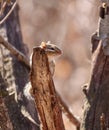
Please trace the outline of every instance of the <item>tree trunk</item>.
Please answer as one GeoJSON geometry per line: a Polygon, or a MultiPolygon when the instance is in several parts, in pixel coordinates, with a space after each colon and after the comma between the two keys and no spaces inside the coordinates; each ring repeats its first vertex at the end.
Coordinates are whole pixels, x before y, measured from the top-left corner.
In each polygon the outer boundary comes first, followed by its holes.
{"type": "MultiPolygon", "coordinates": [[[[0,46],[0,53],[1,53],[0,57],[1,61],[0,66],[0,94],[1,92],[0,96],[2,97],[3,105],[1,103],[0,107],[0,111],[2,107],[3,109],[4,107],[4,111],[7,112],[4,116],[6,115],[6,119],[5,119],[2,118],[1,120],[0,127],[4,130],[40,130],[39,126],[38,126],[30,121],[27,117],[27,115],[24,116],[21,112],[22,107],[24,109],[25,107],[25,111],[27,111],[36,122],[39,122],[37,115],[37,113],[33,101],[29,101],[25,96],[24,98],[23,91],[24,87],[28,81],[28,74],[29,72],[25,65],[20,62],[15,58],[17,57],[12,56],[8,50],[4,47],[1,44],[0,46]],[[3,125],[2,127],[1,124],[4,124],[6,128],[5,129],[3,125]],[[4,121],[5,120],[5,124],[4,121]]],[[[20,51],[26,55],[27,55],[26,51],[25,50],[25,46],[22,41],[22,36],[19,23],[18,8],[18,6],[17,6],[2,26],[0,26],[0,35],[4,37],[5,40],[7,40],[15,47],[20,51]]],[[[7,7],[5,12],[5,16],[10,9],[10,7],[7,7]]],[[[3,112],[0,112],[0,113],[3,117],[3,112]]]]}
{"type": "MultiPolygon", "coordinates": [[[[84,105],[84,113],[80,130],[107,130],[109,127],[109,52],[109,47],[108,49],[109,43],[109,16],[108,11],[109,8],[108,3],[106,3],[106,5],[101,7],[101,8],[103,12],[100,13],[102,13],[99,24],[99,29],[98,36],[99,34],[100,43],[97,38],[92,45],[96,47],[92,47],[95,48],[97,47],[98,48],[93,50],[95,50],[93,56],[93,68],[90,82],[88,87],[86,91],[86,101],[84,105]]],[[[105,2],[105,1],[105,0],[102,1],[105,2]]]]}
{"type": "Polygon", "coordinates": [[[97,49],[98,53],[96,56],[97,59],[96,60],[93,70],[91,80],[89,85],[89,89],[87,93],[87,97],[86,102],[84,106],[84,115],[82,123],[81,130],[100,130],[101,128],[101,124],[100,117],[102,116],[102,112],[105,116],[105,118],[107,125],[108,128],[109,126],[109,100],[108,102],[109,96],[109,64],[109,57],[104,55],[103,51],[101,47],[101,44],[99,43],[100,44],[97,49]]]}

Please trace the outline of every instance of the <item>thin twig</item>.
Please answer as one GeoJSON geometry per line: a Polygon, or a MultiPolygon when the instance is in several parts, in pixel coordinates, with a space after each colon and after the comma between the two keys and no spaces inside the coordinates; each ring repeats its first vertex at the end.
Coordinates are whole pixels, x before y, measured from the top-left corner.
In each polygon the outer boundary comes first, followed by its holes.
{"type": "Polygon", "coordinates": [[[0,4],[1,10],[0,8],[0,13],[1,15],[3,4],[4,4],[3,0],[0,0],[0,4]]]}
{"type": "Polygon", "coordinates": [[[6,21],[6,20],[10,15],[16,6],[17,5],[17,1],[15,1],[15,2],[10,10],[4,18],[0,21],[0,25],[6,21]]]}
{"type": "Polygon", "coordinates": [[[2,15],[4,11],[7,4],[6,0],[3,4],[1,4],[0,16],[1,15],[2,15]]]}
{"type": "Polygon", "coordinates": [[[16,56],[18,60],[25,64],[28,69],[30,70],[30,67],[29,62],[25,56],[24,54],[19,51],[13,46],[8,42],[4,40],[2,36],[0,36],[0,44],[1,44],[7,48],[12,54],[12,55],[16,56]]]}
{"type": "MultiPolygon", "coordinates": [[[[29,62],[25,56],[24,54],[23,54],[14,47],[8,42],[3,39],[1,35],[0,38],[0,44],[4,45],[10,52],[12,55],[16,56],[18,60],[25,64],[28,69],[30,70],[30,66],[29,62]]],[[[62,108],[63,112],[64,112],[68,115],[67,116],[71,122],[75,125],[78,130],[79,130],[80,124],[80,123],[76,117],[70,112],[68,107],[65,103],[60,96],[58,92],[56,92],[58,96],[58,98],[63,109],[62,108]]]]}
{"type": "Polygon", "coordinates": [[[78,130],[79,130],[80,126],[80,122],[79,121],[72,113],[69,109],[65,102],[64,102],[58,92],[57,93],[58,97],[62,108],[63,112],[66,113],[67,118],[73,123],[71,124],[74,124],[78,130]]]}

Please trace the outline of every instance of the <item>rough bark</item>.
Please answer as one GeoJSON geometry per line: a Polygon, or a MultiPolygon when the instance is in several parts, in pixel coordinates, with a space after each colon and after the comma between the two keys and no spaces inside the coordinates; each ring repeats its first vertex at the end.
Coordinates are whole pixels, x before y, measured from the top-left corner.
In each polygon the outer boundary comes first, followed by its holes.
{"type": "MultiPolygon", "coordinates": [[[[100,42],[97,41],[97,38],[94,42],[93,40],[93,45],[96,47],[93,47],[95,51],[94,52],[92,62],[93,60],[92,69],[91,79],[86,92],[87,92],[86,97],[86,101],[84,105],[84,113],[80,130],[107,130],[109,127],[109,52],[109,30],[109,14],[108,10],[109,8],[107,5],[109,5],[108,3],[106,3],[106,5],[105,7],[101,7],[107,12],[104,12],[102,17],[99,22],[99,28],[98,37],[99,35],[100,42]]],[[[103,2],[107,2],[109,2],[108,0],[103,0],[103,2]]]]}
{"type": "Polygon", "coordinates": [[[55,90],[54,84],[52,78],[52,76],[49,69],[49,65],[47,56],[43,48],[38,47],[33,49],[32,63],[31,74],[31,81],[33,92],[33,94],[36,104],[40,117],[42,124],[42,129],[45,130],[65,130],[64,127],[62,117],[62,112],[58,102],[58,99],[55,90]]]}
{"type": "Polygon", "coordinates": [[[107,124],[108,126],[109,118],[108,120],[109,114],[109,104],[108,100],[109,96],[109,90],[108,92],[109,86],[109,66],[108,68],[109,62],[109,57],[105,56],[102,49],[100,42],[99,45],[97,49],[96,59],[92,74],[91,80],[89,86],[89,90],[87,91],[87,95],[86,102],[84,106],[84,115],[81,127],[81,130],[100,130],[101,128],[100,123],[100,117],[103,112],[106,118],[107,124]]]}
{"type": "MultiPolygon", "coordinates": [[[[33,124],[30,120],[28,120],[27,116],[24,116],[21,112],[22,107],[26,109],[37,123],[38,121],[36,110],[33,101],[28,101],[28,100],[23,94],[23,90],[25,85],[28,81],[28,70],[23,63],[19,62],[16,58],[17,57],[12,56],[8,50],[2,45],[0,45],[0,54],[1,52],[0,59],[0,81],[3,81],[1,82],[0,83],[0,92],[2,96],[3,105],[1,106],[0,104],[0,109],[4,108],[4,111],[8,112],[4,115],[5,116],[6,115],[8,124],[5,120],[6,128],[6,129],[2,126],[1,125],[2,124],[4,124],[4,120],[2,117],[0,125],[0,126],[3,130],[38,130],[40,129],[37,125],[33,124]]],[[[26,55],[25,46],[22,41],[22,36],[20,28],[18,12],[18,6],[17,6],[8,18],[3,25],[0,26],[0,35],[4,37],[5,40],[7,40],[15,47],[20,51],[26,55]]],[[[7,7],[5,11],[5,15],[7,14],[10,9],[10,7],[7,7]]],[[[2,112],[2,116],[3,116],[3,114],[2,112]]]]}

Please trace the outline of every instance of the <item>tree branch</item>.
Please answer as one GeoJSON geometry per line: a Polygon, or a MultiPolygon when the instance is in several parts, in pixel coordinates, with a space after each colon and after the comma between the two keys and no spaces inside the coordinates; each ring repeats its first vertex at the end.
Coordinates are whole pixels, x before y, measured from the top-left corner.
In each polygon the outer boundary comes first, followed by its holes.
{"type": "Polygon", "coordinates": [[[7,48],[11,53],[12,55],[16,56],[18,60],[25,64],[28,69],[30,70],[30,67],[29,62],[24,54],[19,51],[13,46],[8,42],[4,40],[4,39],[1,35],[0,37],[0,44],[1,44],[7,48]]]}
{"type": "Polygon", "coordinates": [[[104,130],[108,129],[109,115],[109,107],[108,100],[107,100],[109,97],[109,0],[101,0],[102,3],[100,9],[100,18],[98,23],[99,25],[97,30],[98,30],[97,34],[98,38],[94,34],[92,41],[94,41],[94,45],[93,49],[96,50],[93,57],[92,68],[92,72],[90,80],[88,87],[88,90],[85,103],[84,104],[84,111],[83,118],[81,124],[81,130],[104,130]]]}
{"type": "MultiPolygon", "coordinates": [[[[7,48],[10,52],[10,53],[16,57],[20,62],[24,63],[29,70],[30,70],[30,66],[29,62],[25,56],[24,54],[19,51],[8,42],[5,40],[4,39],[1,35],[0,37],[0,44],[1,44],[7,48]]],[[[63,110],[66,114],[67,112],[67,116],[72,123],[77,127],[81,126],[80,125],[80,122],[79,121],[69,110],[67,106],[59,95],[58,92],[56,92],[59,98],[60,103],[63,108],[63,110]]]]}
{"type": "Polygon", "coordinates": [[[42,129],[45,130],[65,130],[62,118],[62,112],[60,108],[57,96],[55,90],[54,84],[52,78],[51,72],[50,72],[48,60],[47,55],[45,52],[45,50],[40,47],[37,47],[33,49],[32,61],[31,72],[30,79],[33,91],[33,95],[35,100],[36,106],[39,113],[42,124],[42,129]]]}
{"type": "MultiPolygon", "coordinates": [[[[10,10],[4,18],[0,21],[0,25],[5,22],[5,21],[10,15],[16,6],[17,5],[17,1],[15,1],[15,2],[10,10]]],[[[7,4],[3,5],[6,6],[6,5],[7,4]]],[[[4,6],[4,8],[5,8],[5,7],[4,6]]]]}
{"type": "Polygon", "coordinates": [[[80,129],[80,124],[79,120],[75,117],[69,109],[67,105],[65,103],[60,96],[58,92],[57,91],[58,98],[61,106],[64,113],[66,113],[67,118],[69,119],[71,123],[75,125],[77,129],[78,130],[80,129]]]}

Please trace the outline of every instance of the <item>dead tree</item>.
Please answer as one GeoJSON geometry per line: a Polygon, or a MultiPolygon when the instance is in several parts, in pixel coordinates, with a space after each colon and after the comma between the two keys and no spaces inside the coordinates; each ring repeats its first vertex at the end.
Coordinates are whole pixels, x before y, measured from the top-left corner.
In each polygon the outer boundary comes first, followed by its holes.
{"type": "MultiPolygon", "coordinates": [[[[33,102],[30,103],[23,94],[23,90],[25,85],[28,81],[28,76],[29,72],[28,68],[24,64],[17,60],[15,56],[11,55],[10,51],[2,45],[0,43],[0,128],[4,130],[39,130],[40,128],[29,120],[27,116],[24,116],[21,112],[22,110],[26,111],[25,107],[26,109],[27,107],[27,112],[30,112],[30,114],[37,123],[38,121],[36,110],[33,102]]],[[[16,6],[13,11],[10,15],[0,26],[0,34],[5,40],[10,42],[11,44],[25,55],[27,55],[24,44],[22,41],[22,36],[20,28],[18,12],[18,6],[16,6]]],[[[6,6],[5,10],[4,11],[4,16],[6,16],[10,10],[11,8],[11,6],[6,6]]]]}
{"type": "MultiPolygon", "coordinates": [[[[6,17],[3,18],[6,18],[2,20],[1,19],[0,24],[2,24],[0,28],[0,60],[0,88],[0,120],[0,127],[4,130],[10,129],[11,130],[15,129],[18,130],[30,129],[35,130],[39,130],[39,122],[38,120],[36,111],[33,100],[28,100],[23,94],[23,90],[25,85],[28,81],[28,73],[30,69],[28,58],[26,58],[26,55],[25,46],[22,41],[22,39],[19,22],[18,13],[18,8],[19,7],[15,8],[16,3],[15,1],[14,6],[15,9],[13,11],[13,7],[7,7],[9,8],[5,7],[6,8],[5,13],[6,17]],[[11,10],[11,13],[8,12],[11,10]],[[16,101],[15,99],[16,96],[16,101]]],[[[61,97],[57,94],[58,96],[61,104],[65,113],[67,113],[67,116],[74,125],[78,128],[80,124],[80,123],[73,115],[69,110],[65,103],[62,101],[61,97]]],[[[63,124],[58,124],[60,121],[57,120],[58,116],[59,116],[61,120],[61,114],[57,114],[59,115],[55,117],[57,121],[56,122],[56,127],[57,125],[60,130],[60,126],[63,126],[63,124]]],[[[58,102],[56,98],[57,103],[58,105],[58,102]]]]}
{"type": "Polygon", "coordinates": [[[86,101],[84,105],[84,113],[81,126],[81,130],[107,130],[109,127],[109,0],[101,0],[102,3],[100,9],[100,14],[99,27],[98,32],[94,34],[92,41],[93,41],[92,46],[93,44],[93,53],[92,60],[93,64],[92,69],[92,73],[89,85],[88,85],[86,90],[85,92],[86,97],[86,101]]]}
{"type": "Polygon", "coordinates": [[[62,113],[61,109],[59,105],[58,98],[56,94],[54,84],[53,82],[51,73],[49,67],[48,59],[44,49],[38,47],[33,49],[32,63],[31,74],[31,81],[33,92],[33,94],[36,104],[40,117],[42,124],[42,129],[45,130],[65,130],[63,123],[62,117],[62,113]]]}

